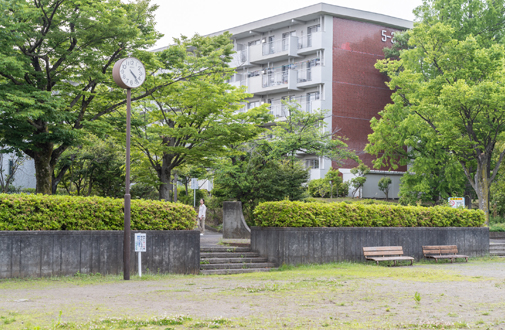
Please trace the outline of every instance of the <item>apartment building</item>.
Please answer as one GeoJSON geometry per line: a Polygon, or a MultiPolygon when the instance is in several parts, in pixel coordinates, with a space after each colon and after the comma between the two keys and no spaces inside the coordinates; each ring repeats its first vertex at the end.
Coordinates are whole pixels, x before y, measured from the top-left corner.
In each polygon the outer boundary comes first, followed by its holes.
{"type": "MultiPolygon", "coordinates": [[[[380,14],[322,3],[314,5],[228,29],[233,35],[236,53],[231,65],[237,69],[231,83],[237,86],[246,86],[248,92],[255,95],[248,100],[247,109],[266,103],[271,104],[271,112],[279,121],[287,115],[282,100],[295,101],[300,105],[302,110],[310,112],[319,109],[328,109],[327,128],[346,138],[349,148],[355,151],[365,164],[372,167],[373,157],[364,152],[368,134],[372,133],[369,122],[390,101],[391,92],[385,85],[386,77],[373,67],[376,61],[384,57],[383,48],[393,46],[395,32],[412,28],[413,22],[380,14]]],[[[341,164],[313,155],[299,155],[311,169],[311,179],[323,178],[330,167],[339,169],[344,175],[344,181],[350,178],[349,170],[357,164],[349,160],[341,164]]],[[[407,168],[400,168],[397,173],[391,173],[395,185],[392,196],[397,196],[399,177],[407,168]]],[[[377,187],[366,189],[368,197],[377,196],[377,187]]],[[[384,175],[384,171],[374,171],[375,175],[384,175]]],[[[225,32],[221,31],[211,35],[215,35],[225,32]]]]}

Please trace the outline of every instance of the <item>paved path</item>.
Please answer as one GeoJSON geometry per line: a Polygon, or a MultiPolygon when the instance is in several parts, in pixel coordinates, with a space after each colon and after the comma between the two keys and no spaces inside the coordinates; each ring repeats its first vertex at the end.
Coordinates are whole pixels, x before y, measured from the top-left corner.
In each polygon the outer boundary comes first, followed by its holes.
{"type": "Polygon", "coordinates": [[[223,233],[214,232],[206,229],[204,235],[200,236],[200,247],[210,247],[223,246],[223,244],[227,244],[237,246],[243,246],[250,245],[250,239],[223,239],[223,233]]]}
{"type": "Polygon", "coordinates": [[[210,230],[206,230],[203,236],[200,236],[200,246],[203,247],[208,247],[219,246],[219,244],[218,244],[222,239],[223,235],[221,233],[209,231],[210,230]]]}

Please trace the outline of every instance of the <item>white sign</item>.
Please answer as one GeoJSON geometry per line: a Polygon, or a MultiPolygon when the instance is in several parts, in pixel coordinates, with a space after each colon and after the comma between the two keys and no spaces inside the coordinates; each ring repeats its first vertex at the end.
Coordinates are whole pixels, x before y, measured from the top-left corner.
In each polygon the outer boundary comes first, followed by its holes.
{"type": "Polygon", "coordinates": [[[394,31],[389,34],[391,35],[387,35],[387,31],[386,30],[382,30],[382,34],[381,32],[382,38],[380,39],[384,42],[386,42],[389,38],[392,44],[396,43],[395,42],[394,37],[395,33],[394,31]]]}
{"type": "Polygon", "coordinates": [[[146,234],[144,233],[135,233],[135,252],[146,252],[146,234]]]}
{"type": "Polygon", "coordinates": [[[463,197],[449,197],[448,200],[449,205],[454,208],[456,208],[461,207],[459,206],[465,207],[465,198],[463,197]]]}
{"type": "Polygon", "coordinates": [[[196,178],[192,178],[191,181],[191,189],[198,189],[198,179],[196,178]]]}

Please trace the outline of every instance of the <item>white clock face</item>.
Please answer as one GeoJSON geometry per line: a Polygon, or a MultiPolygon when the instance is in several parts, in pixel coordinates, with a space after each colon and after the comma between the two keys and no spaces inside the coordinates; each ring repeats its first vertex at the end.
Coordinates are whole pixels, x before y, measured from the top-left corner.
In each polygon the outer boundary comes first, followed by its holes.
{"type": "Polygon", "coordinates": [[[136,88],[142,85],[145,80],[145,69],[142,63],[138,59],[134,58],[127,58],[121,63],[120,72],[120,77],[124,84],[130,88],[136,88]]]}

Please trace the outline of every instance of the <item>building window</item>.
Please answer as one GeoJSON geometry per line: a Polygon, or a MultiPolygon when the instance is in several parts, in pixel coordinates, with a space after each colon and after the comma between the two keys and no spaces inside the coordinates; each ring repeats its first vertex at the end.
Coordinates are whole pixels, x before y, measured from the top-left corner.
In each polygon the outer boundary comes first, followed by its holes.
{"type": "Polygon", "coordinates": [[[320,31],[320,24],[316,24],[318,25],[309,26],[307,29],[307,47],[312,47],[312,34],[320,31]]]}
{"type": "Polygon", "coordinates": [[[296,31],[289,31],[291,32],[283,33],[282,36],[282,50],[284,51],[288,50],[289,44],[289,37],[292,36],[296,36],[296,31]]]}
{"type": "Polygon", "coordinates": [[[309,159],[305,160],[305,166],[306,168],[315,169],[319,169],[319,160],[317,159],[309,159]]]}
{"type": "Polygon", "coordinates": [[[307,101],[306,107],[306,111],[310,113],[311,113],[316,109],[314,104],[314,100],[315,101],[320,99],[320,95],[319,91],[314,92],[308,93],[306,95],[306,103],[307,101]]]}

